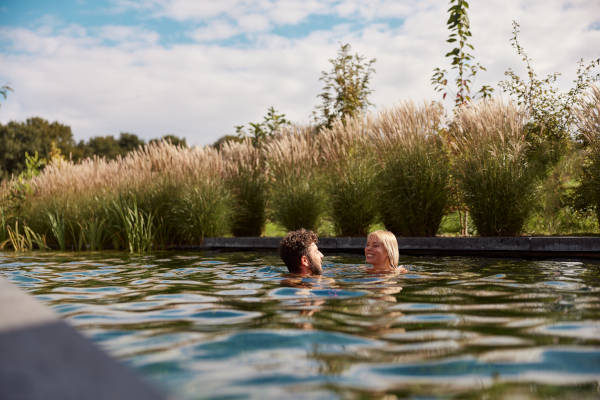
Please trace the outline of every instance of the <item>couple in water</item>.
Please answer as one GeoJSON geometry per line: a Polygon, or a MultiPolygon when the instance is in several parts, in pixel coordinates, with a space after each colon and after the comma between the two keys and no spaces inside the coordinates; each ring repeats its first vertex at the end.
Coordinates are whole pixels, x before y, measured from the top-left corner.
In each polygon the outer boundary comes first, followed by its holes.
{"type": "MultiPolygon", "coordinates": [[[[318,275],[322,274],[322,263],[323,255],[319,250],[317,246],[318,240],[318,236],[310,230],[301,229],[295,231],[289,232],[282,240],[280,244],[280,255],[287,267],[290,273],[301,275],[318,275]]],[[[394,234],[388,231],[378,230],[368,234],[366,246],[364,250],[366,263],[373,266],[368,272],[375,273],[403,273],[408,271],[406,269],[398,265],[399,255],[397,240],[394,234]]]]}

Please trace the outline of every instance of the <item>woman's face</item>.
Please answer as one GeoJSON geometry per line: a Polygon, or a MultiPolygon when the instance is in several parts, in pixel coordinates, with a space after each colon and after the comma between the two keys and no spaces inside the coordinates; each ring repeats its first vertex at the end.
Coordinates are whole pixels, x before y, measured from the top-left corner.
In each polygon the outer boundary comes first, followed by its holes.
{"type": "Polygon", "coordinates": [[[387,267],[389,263],[388,255],[386,250],[382,242],[375,236],[372,236],[368,238],[366,246],[364,251],[365,253],[366,263],[371,264],[375,267],[387,267]]]}

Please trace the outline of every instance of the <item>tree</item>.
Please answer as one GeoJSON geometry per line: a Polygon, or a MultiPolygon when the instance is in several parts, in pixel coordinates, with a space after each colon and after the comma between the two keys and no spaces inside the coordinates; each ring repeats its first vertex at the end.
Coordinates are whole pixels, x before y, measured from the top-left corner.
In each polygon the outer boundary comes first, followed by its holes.
{"type": "Polygon", "coordinates": [[[40,158],[49,159],[53,151],[57,148],[64,154],[70,154],[75,146],[72,133],[70,127],[57,122],[51,123],[44,119],[38,117],[28,118],[25,122],[18,122],[12,121],[5,125],[0,124],[0,178],[4,179],[13,174],[18,174],[26,168],[26,152],[32,155],[37,152],[40,158]]]}
{"type": "Polygon", "coordinates": [[[187,148],[188,147],[186,139],[178,137],[172,134],[168,134],[163,136],[159,139],[152,139],[148,142],[151,143],[155,143],[161,141],[165,141],[175,146],[187,148]]]}
{"type": "Polygon", "coordinates": [[[219,150],[222,148],[225,143],[232,142],[242,142],[242,138],[238,135],[225,135],[216,140],[211,146],[216,149],[219,150]]]}
{"type": "Polygon", "coordinates": [[[321,101],[321,105],[317,106],[314,115],[316,121],[322,126],[330,128],[335,120],[340,119],[344,120],[346,116],[355,116],[372,105],[368,100],[368,96],[373,92],[369,88],[370,76],[376,71],[373,67],[376,59],[367,60],[359,54],[350,55],[351,48],[350,44],[342,44],[338,52],[337,58],[328,60],[332,66],[331,71],[323,71],[319,80],[324,83],[323,91],[317,96],[321,101]]]}
{"type": "Polygon", "coordinates": [[[145,141],[134,134],[130,133],[122,132],[117,140],[113,135],[101,136],[96,136],[91,138],[86,142],[81,140],[77,145],[76,155],[74,158],[77,160],[93,156],[95,155],[109,159],[114,159],[119,156],[123,156],[129,152],[138,148],[144,145],[145,141]]]}
{"type": "MultiPolygon", "coordinates": [[[[467,42],[472,35],[470,29],[470,23],[467,11],[469,6],[467,0],[450,0],[451,7],[448,9],[449,17],[447,24],[448,29],[451,33],[446,41],[449,43],[456,43],[455,47],[444,56],[451,58],[451,69],[455,70],[457,74],[455,80],[456,87],[455,106],[461,106],[471,101],[471,87],[472,81],[478,72],[487,70],[480,63],[474,63],[474,57],[469,51],[474,49],[473,45],[467,42]]],[[[443,92],[443,98],[445,99],[449,90],[448,85],[447,70],[438,67],[434,69],[431,81],[434,86],[436,91],[443,92]]],[[[477,93],[483,98],[490,97],[493,90],[490,86],[483,85],[477,93]]]]}
{"type": "Polygon", "coordinates": [[[121,155],[123,155],[127,153],[145,145],[145,141],[134,134],[125,132],[121,132],[118,141],[119,146],[121,155]]]}
{"type": "Polygon", "coordinates": [[[244,125],[235,126],[236,133],[240,139],[247,137],[252,137],[252,143],[255,147],[259,147],[266,139],[274,136],[276,132],[284,126],[292,124],[285,118],[285,114],[276,112],[278,111],[272,106],[267,110],[267,114],[263,117],[263,121],[255,123],[252,122],[248,123],[249,127],[245,127],[244,125]]]}
{"type": "Polygon", "coordinates": [[[92,137],[86,142],[82,140],[79,142],[77,147],[80,149],[80,158],[87,158],[96,155],[110,159],[114,159],[121,153],[118,142],[111,134],[106,136],[98,136],[92,137]]]}

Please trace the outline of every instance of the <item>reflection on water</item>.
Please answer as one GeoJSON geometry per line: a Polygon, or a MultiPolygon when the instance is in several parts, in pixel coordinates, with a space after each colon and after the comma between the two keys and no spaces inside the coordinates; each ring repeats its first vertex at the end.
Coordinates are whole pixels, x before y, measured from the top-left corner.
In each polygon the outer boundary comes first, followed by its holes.
{"type": "Polygon", "coordinates": [[[500,259],[402,257],[400,262],[411,270],[404,275],[369,275],[358,256],[328,256],[322,278],[291,278],[275,253],[162,253],[136,257],[119,253],[14,255],[5,253],[0,254],[0,274],[38,297],[95,342],[177,397],[336,398],[468,397],[473,398],[598,398],[600,391],[600,264],[592,261],[529,261],[500,259]]]}

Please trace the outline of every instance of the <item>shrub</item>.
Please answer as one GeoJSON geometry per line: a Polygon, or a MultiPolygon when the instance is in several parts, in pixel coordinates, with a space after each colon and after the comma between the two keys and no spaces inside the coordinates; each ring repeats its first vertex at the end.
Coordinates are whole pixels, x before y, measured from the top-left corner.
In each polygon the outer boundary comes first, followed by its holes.
{"type": "Polygon", "coordinates": [[[437,232],[448,201],[449,169],[449,161],[439,131],[440,120],[443,112],[442,106],[438,103],[433,103],[417,108],[413,103],[405,103],[401,106],[380,113],[375,123],[374,138],[380,156],[381,168],[377,178],[378,200],[380,211],[385,227],[399,236],[434,236],[437,232]]]}
{"type": "Polygon", "coordinates": [[[526,114],[511,104],[505,104],[496,100],[478,102],[478,104],[461,108],[456,115],[450,134],[450,141],[456,155],[454,166],[454,172],[461,187],[465,202],[471,212],[471,216],[479,234],[483,236],[505,236],[518,235],[522,230],[524,222],[532,208],[537,170],[527,163],[527,145],[524,129],[526,114]]]}
{"type": "Polygon", "coordinates": [[[305,128],[293,127],[281,132],[274,140],[263,147],[269,172],[272,216],[288,230],[303,228],[314,230],[318,227],[319,220],[324,210],[324,194],[318,169],[318,149],[314,130],[309,127],[305,128]]]}
{"type": "Polygon", "coordinates": [[[353,118],[349,117],[343,121],[339,120],[333,123],[332,128],[322,131],[319,137],[319,143],[321,147],[322,166],[327,178],[325,187],[329,197],[329,205],[336,233],[341,236],[366,236],[370,227],[375,221],[377,214],[377,195],[375,181],[376,165],[374,159],[373,149],[369,144],[369,133],[371,126],[369,119],[358,116],[353,118]]]}

